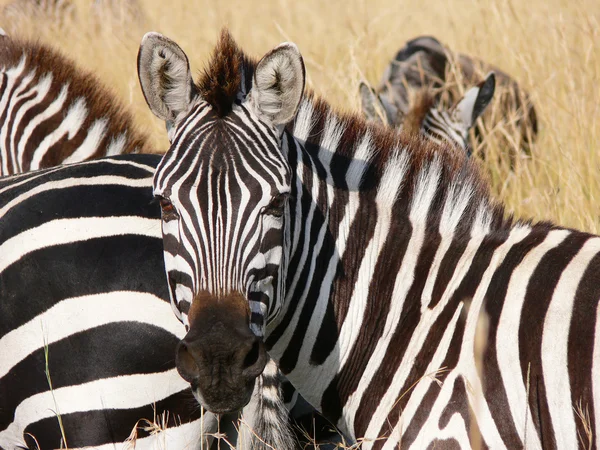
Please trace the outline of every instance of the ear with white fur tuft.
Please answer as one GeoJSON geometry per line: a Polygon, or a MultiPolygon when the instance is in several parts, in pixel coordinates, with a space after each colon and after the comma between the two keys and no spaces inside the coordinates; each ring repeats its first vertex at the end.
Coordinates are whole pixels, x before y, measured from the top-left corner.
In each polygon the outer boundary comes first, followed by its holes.
{"type": "Polygon", "coordinates": [[[259,61],[254,74],[252,88],[249,95],[251,102],[259,116],[266,118],[274,125],[283,125],[292,120],[296,113],[304,91],[305,77],[305,69],[302,57],[296,45],[292,43],[285,43],[280,45],[267,54],[259,61]]]}
{"type": "Polygon", "coordinates": [[[461,101],[457,104],[454,112],[455,118],[459,120],[467,129],[471,128],[477,119],[484,111],[492,99],[495,91],[495,74],[491,72],[486,75],[485,80],[467,91],[461,101]]]}
{"type": "Polygon", "coordinates": [[[187,56],[175,42],[158,33],[150,32],[143,37],[138,54],[138,74],[142,90],[147,103],[153,113],[159,118],[171,123],[176,122],[181,113],[187,112],[192,102],[199,93],[194,85],[187,56]]]}

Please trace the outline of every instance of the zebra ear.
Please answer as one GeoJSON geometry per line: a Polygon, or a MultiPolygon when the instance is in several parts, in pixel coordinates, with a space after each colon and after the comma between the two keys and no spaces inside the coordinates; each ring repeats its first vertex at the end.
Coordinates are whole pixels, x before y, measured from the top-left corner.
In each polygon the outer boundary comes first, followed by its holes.
{"type": "Polygon", "coordinates": [[[384,108],[373,89],[364,82],[361,81],[359,87],[359,92],[361,103],[361,109],[367,120],[384,124],[382,116],[384,108]]]}
{"type": "Polygon", "coordinates": [[[489,72],[484,81],[468,90],[456,106],[454,113],[456,118],[468,129],[472,127],[476,120],[483,112],[491,101],[495,91],[495,73],[489,72]]]}
{"type": "Polygon", "coordinates": [[[138,74],[143,94],[150,109],[156,116],[165,121],[174,122],[181,113],[187,111],[190,105],[198,93],[193,81],[187,56],[175,42],[158,33],[150,32],[143,37],[138,54],[138,74]]]}
{"type": "Polygon", "coordinates": [[[295,115],[304,91],[305,77],[305,69],[302,57],[296,45],[292,43],[283,43],[268,53],[259,61],[254,74],[252,88],[249,95],[251,103],[259,114],[266,117],[274,125],[282,125],[288,123],[295,115]]]}

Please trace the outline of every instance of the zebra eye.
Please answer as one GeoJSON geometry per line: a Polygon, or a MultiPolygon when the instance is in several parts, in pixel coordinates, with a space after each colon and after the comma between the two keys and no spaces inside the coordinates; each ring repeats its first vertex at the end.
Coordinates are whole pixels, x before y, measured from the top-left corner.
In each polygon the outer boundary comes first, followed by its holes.
{"type": "Polygon", "coordinates": [[[263,214],[267,214],[271,215],[275,217],[282,217],[284,213],[284,210],[288,195],[287,193],[280,193],[273,197],[270,203],[263,209],[263,214]]]}
{"type": "Polygon", "coordinates": [[[159,201],[162,214],[163,220],[167,221],[179,218],[179,216],[174,206],[171,201],[163,197],[159,197],[159,201]]]}
{"type": "Polygon", "coordinates": [[[167,199],[163,198],[161,198],[160,201],[160,206],[163,213],[168,212],[166,213],[173,211],[174,208],[172,203],[167,199]]]}

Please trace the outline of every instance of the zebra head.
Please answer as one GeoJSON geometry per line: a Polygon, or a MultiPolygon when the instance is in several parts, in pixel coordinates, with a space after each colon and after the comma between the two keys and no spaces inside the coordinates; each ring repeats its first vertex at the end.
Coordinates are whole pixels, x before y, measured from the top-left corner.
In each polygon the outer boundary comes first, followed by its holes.
{"type": "MultiPolygon", "coordinates": [[[[449,143],[470,153],[469,132],[479,117],[490,103],[495,91],[495,74],[491,71],[482,82],[468,90],[455,106],[449,109],[443,109],[433,104],[433,98],[429,95],[421,95],[405,114],[392,102],[382,95],[377,93],[365,83],[361,83],[359,88],[362,110],[367,119],[390,125],[396,125],[400,129],[411,129],[415,127],[425,137],[437,143],[449,143]]],[[[423,94],[429,94],[426,90],[423,94]]]]}
{"type": "Polygon", "coordinates": [[[297,47],[289,43],[282,44],[268,53],[255,65],[244,56],[227,32],[223,32],[210,64],[197,85],[192,79],[187,56],[176,43],[157,33],[149,33],[144,36],[138,56],[139,78],[146,101],[154,114],[166,122],[171,146],[156,170],[153,190],[161,203],[165,264],[174,310],[189,330],[177,349],[177,366],[182,377],[191,383],[196,398],[209,410],[220,413],[238,410],[249,401],[256,377],[263,371],[268,358],[261,339],[267,317],[278,304],[283,284],[282,274],[285,269],[284,224],[290,215],[287,199],[291,189],[291,170],[286,160],[285,124],[294,117],[304,90],[304,64],[297,47]]]}

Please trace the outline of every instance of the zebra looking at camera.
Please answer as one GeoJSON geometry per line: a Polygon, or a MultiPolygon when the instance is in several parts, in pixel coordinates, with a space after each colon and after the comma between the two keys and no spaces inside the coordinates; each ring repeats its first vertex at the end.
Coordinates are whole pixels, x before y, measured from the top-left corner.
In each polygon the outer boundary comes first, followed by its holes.
{"type": "Polygon", "coordinates": [[[165,261],[174,308],[189,330],[177,349],[178,372],[191,384],[195,397],[210,410],[222,412],[238,408],[249,396],[253,378],[265,363],[267,350],[300,394],[364,448],[472,448],[575,448],[580,435],[594,441],[599,428],[600,383],[598,301],[600,297],[600,237],[548,224],[508,219],[493,200],[475,164],[457,151],[441,151],[433,144],[367,124],[360,117],[336,112],[323,100],[304,93],[305,68],[297,46],[287,43],[276,47],[255,64],[224,31],[202,78],[194,83],[185,52],[171,40],[154,32],[144,36],[138,57],[140,82],[151,111],[169,124],[170,148],[157,168],[153,185],[161,204],[165,261]],[[481,371],[477,370],[474,343],[477,331],[486,337],[481,371]],[[574,410],[578,404],[588,421],[580,421],[574,410]]]}
{"type": "Polygon", "coordinates": [[[0,40],[0,59],[2,66],[0,77],[0,168],[2,175],[11,174],[106,156],[139,152],[145,143],[145,137],[135,130],[132,117],[112,93],[92,74],[82,70],[56,50],[42,44],[3,36],[0,40]]]}
{"type": "MultiPolygon", "coordinates": [[[[74,234],[97,233],[93,245],[84,245],[75,238],[48,249],[51,240],[39,239],[40,250],[35,251],[31,261],[41,267],[60,265],[72,280],[89,278],[85,261],[93,261],[94,271],[113,273],[116,262],[100,250],[116,248],[125,253],[132,267],[140,267],[135,261],[142,258],[150,269],[128,277],[125,270],[120,281],[115,274],[113,282],[99,283],[95,288],[108,305],[120,304],[126,318],[105,324],[117,334],[131,336],[125,340],[133,346],[113,349],[114,361],[127,360],[132,362],[121,374],[134,367],[159,381],[160,376],[155,365],[143,363],[153,358],[142,350],[132,355],[133,347],[147,345],[147,339],[152,339],[153,355],[172,364],[173,349],[167,346],[184,331],[183,325],[175,335],[173,325],[165,325],[163,317],[149,313],[144,333],[135,326],[128,328],[127,322],[137,322],[123,293],[113,292],[114,283],[128,286],[137,300],[147,302],[146,310],[157,311],[164,306],[166,284],[159,240],[149,235],[144,223],[156,227],[158,217],[156,207],[142,212],[146,215],[127,233],[118,227],[103,229],[105,223],[121,220],[132,221],[141,211],[134,204],[146,205],[153,171],[159,157],[143,156],[141,164],[107,161],[78,168],[51,168],[49,172],[23,175],[2,179],[4,189],[0,194],[0,202],[11,204],[0,210],[0,244],[16,236],[9,217],[32,214],[31,205],[57,219],[63,215],[74,224],[88,224],[86,229],[73,228],[74,234]],[[23,191],[26,185],[25,203],[14,205],[9,191],[23,191]],[[145,242],[144,246],[128,246],[123,234],[133,235],[145,242]],[[92,198],[88,206],[80,203],[89,191],[108,190],[92,198]],[[130,184],[141,173],[146,174],[135,190],[130,184]],[[79,255],[89,247],[94,257],[79,255]],[[136,333],[145,334],[146,338],[141,342],[136,333]]],[[[2,158],[1,175],[32,168],[32,160],[41,148],[45,150],[41,165],[50,165],[122,151],[146,151],[150,149],[145,137],[135,130],[129,115],[110,92],[103,89],[96,78],[81,70],[50,47],[4,36],[0,41],[5,52],[25,55],[21,77],[13,78],[11,92],[0,105],[0,129],[9,137],[1,141],[2,155],[21,155],[16,168],[7,158],[2,158]],[[59,140],[61,127],[70,116],[68,105],[75,98],[74,103],[84,105],[78,111],[81,121],[88,129],[81,128],[71,141],[81,144],[77,154],[63,158],[73,147],[65,136],[59,140]],[[38,75],[46,73],[48,92],[35,106],[22,100],[35,98],[35,92],[44,92],[38,75]],[[9,121],[16,117],[20,123],[13,136],[27,135],[26,152],[18,153],[25,140],[12,138],[9,121]],[[121,146],[111,138],[110,130],[117,130],[128,144],[121,146]],[[51,97],[61,89],[63,93],[61,102],[51,97]],[[26,84],[23,73],[34,75],[26,84]],[[98,134],[97,130],[106,126],[105,135],[98,134]],[[44,104],[53,111],[42,111],[44,104]],[[68,117],[60,123],[61,114],[68,117]],[[96,134],[93,142],[88,136],[96,134]]],[[[34,381],[23,391],[22,377],[9,376],[11,359],[0,365],[0,386],[12,392],[12,396],[2,396],[6,403],[0,402],[0,447],[24,446],[32,426],[40,448],[59,447],[58,425],[54,420],[31,411],[24,415],[23,409],[37,401],[47,401],[48,384],[44,378],[34,381]],[[26,398],[27,389],[41,392],[34,398],[26,398]]],[[[69,420],[78,424],[76,437],[72,435],[73,426],[67,426],[67,432],[72,438],[69,444],[98,445],[102,442],[120,445],[142,417],[153,406],[154,394],[141,394],[129,404],[130,414],[116,408],[98,409],[99,395],[88,395],[90,410],[80,409],[69,420]],[[95,415],[106,416],[106,420],[92,423],[81,417],[95,415]]],[[[278,374],[270,369],[263,377],[252,404],[245,411],[243,419],[267,444],[283,449],[291,447],[287,422],[287,414],[278,397],[278,374]]],[[[18,259],[5,271],[0,270],[0,307],[6,319],[14,316],[16,292],[38,298],[38,305],[59,305],[63,295],[73,299],[86,298],[77,294],[82,286],[53,285],[62,278],[44,278],[45,271],[35,272],[26,286],[18,285],[18,278],[10,278],[6,273],[24,273],[29,270],[26,261],[18,259]],[[39,288],[45,295],[33,294],[39,288]]],[[[197,407],[190,409],[180,383],[169,379],[170,374],[164,378],[174,390],[168,400],[161,400],[158,409],[172,418],[164,423],[168,429],[143,443],[138,440],[138,447],[162,440],[179,448],[180,437],[189,434],[186,429],[201,427],[197,407]],[[183,405],[174,404],[183,397],[183,405]]],[[[103,368],[91,361],[85,376],[99,378],[91,385],[102,385],[105,371],[119,374],[119,365],[107,363],[103,368]]],[[[22,340],[1,340],[4,333],[12,330],[14,324],[0,320],[0,344],[27,347],[22,340]]],[[[79,363],[59,349],[50,355],[61,360],[66,371],[74,370],[79,363]]],[[[71,321],[87,323],[85,310],[78,309],[79,302],[72,300],[71,321]]],[[[204,415],[204,434],[208,436],[216,430],[216,419],[210,412],[204,415]]],[[[79,330],[78,335],[93,348],[94,328],[79,330]]],[[[237,441],[248,447],[252,441],[257,449],[256,438],[243,426],[244,435],[237,441]]],[[[64,379],[73,384],[60,392],[78,392],[85,389],[76,378],[64,379]]],[[[50,326],[67,329],[66,316],[50,322],[50,326]]],[[[64,408],[83,408],[81,402],[62,399],[64,408]]],[[[42,230],[48,223],[36,216],[28,222],[42,230]]],[[[120,387],[118,377],[109,383],[109,391],[120,387]]],[[[101,303],[96,310],[102,318],[104,308],[101,303]]],[[[232,418],[223,418],[221,425],[226,426],[232,418]]],[[[228,440],[235,442],[236,436],[229,433],[228,440]]],[[[26,345],[43,345],[41,340],[26,345]]],[[[9,346],[7,352],[20,353],[9,346]]],[[[12,76],[4,74],[4,82],[12,76]]]]}
{"type": "Polygon", "coordinates": [[[397,127],[399,132],[419,133],[429,140],[439,144],[446,142],[463,150],[469,155],[471,154],[469,131],[476,122],[477,118],[482,114],[492,99],[495,88],[495,76],[493,72],[485,77],[484,81],[468,90],[453,108],[447,109],[436,106],[435,99],[427,89],[421,90],[408,111],[398,118],[399,110],[388,102],[385,97],[377,93],[362,81],[359,87],[362,109],[367,119],[397,127]]]}

